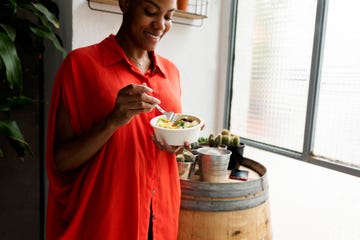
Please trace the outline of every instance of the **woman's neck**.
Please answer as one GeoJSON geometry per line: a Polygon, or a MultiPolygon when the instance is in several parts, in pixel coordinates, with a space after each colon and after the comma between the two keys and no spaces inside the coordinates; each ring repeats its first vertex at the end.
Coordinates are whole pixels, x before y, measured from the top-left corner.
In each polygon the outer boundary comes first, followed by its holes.
{"type": "Polygon", "coordinates": [[[147,51],[143,49],[138,48],[132,43],[127,34],[122,31],[121,32],[121,28],[118,33],[117,33],[115,37],[118,43],[122,48],[128,59],[143,73],[147,71],[151,65],[151,60],[149,55],[147,51]]]}

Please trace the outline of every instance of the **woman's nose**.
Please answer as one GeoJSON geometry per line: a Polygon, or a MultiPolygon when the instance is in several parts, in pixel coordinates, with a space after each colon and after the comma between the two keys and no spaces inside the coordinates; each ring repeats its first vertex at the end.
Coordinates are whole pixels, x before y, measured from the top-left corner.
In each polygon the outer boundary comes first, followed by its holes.
{"type": "Polygon", "coordinates": [[[157,30],[164,30],[166,27],[166,23],[167,23],[165,19],[161,17],[160,17],[156,19],[152,22],[152,27],[157,30]]]}

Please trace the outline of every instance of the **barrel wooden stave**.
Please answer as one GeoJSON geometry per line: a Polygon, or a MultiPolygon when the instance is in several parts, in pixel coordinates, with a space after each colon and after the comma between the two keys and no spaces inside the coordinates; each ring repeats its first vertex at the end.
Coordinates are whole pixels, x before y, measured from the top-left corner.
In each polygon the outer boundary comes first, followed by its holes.
{"type": "Polygon", "coordinates": [[[200,211],[182,210],[180,214],[180,223],[181,229],[179,229],[178,240],[268,240],[272,239],[271,226],[269,207],[269,203],[267,200],[265,203],[253,208],[240,211],[216,212],[200,211]]]}

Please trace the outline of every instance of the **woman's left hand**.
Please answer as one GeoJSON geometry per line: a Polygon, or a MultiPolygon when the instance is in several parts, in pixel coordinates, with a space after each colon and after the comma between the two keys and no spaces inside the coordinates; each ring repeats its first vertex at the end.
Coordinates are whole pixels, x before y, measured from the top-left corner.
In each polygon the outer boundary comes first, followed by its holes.
{"type": "Polygon", "coordinates": [[[155,135],[152,136],[153,141],[157,147],[163,151],[165,151],[171,153],[177,154],[181,153],[184,149],[190,149],[190,143],[186,142],[184,142],[184,145],[180,146],[172,146],[167,144],[166,141],[162,140],[156,139],[155,135]]]}

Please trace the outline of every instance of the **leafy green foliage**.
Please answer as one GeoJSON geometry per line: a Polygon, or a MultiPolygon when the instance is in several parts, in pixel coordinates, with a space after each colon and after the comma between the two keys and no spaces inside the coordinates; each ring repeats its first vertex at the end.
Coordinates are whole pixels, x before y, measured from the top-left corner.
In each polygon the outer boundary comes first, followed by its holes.
{"type": "Polygon", "coordinates": [[[18,156],[22,157],[25,155],[25,151],[30,151],[28,152],[32,153],[30,147],[26,141],[24,139],[19,127],[15,121],[11,120],[3,120],[5,121],[0,121],[0,133],[6,136],[7,137],[12,148],[14,149],[18,156]]]}
{"type": "Polygon", "coordinates": [[[0,103],[0,111],[6,112],[10,112],[12,110],[16,109],[20,109],[22,108],[33,101],[32,99],[25,96],[13,96],[15,97],[3,99],[0,103]]]}
{"type": "MultiPolygon", "coordinates": [[[[0,135],[6,138],[19,157],[24,157],[26,152],[31,152],[29,145],[25,140],[21,131],[17,123],[11,117],[11,112],[16,109],[21,109],[34,100],[23,95],[23,74],[22,63],[17,51],[16,44],[18,33],[24,33],[33,38],[39,39],[50,40],[57,49],[65,56],[66,52],[62,46],[60,39],[56,33],[56,31],[59,27],[58,19],[49,6],[57,6],[52,0],[0,0],[0,82],[1,86],[5,86],[8,90],[4,96],[0,96],[0,135]]],[[[4,153],[0,147],[0,158],[4,153]]],[[[2,89],[1,93],[5,92],[2,89]]]]}
{"type": "Polygon", "coordinates": [[[16,48],[14,43],[9,36],[1,32],[0,33],[0,56],[2,61],[5,66],[6,72],[6,76],[10,89],[13,90],[15,94],[19,94],[22,90],[22,72],[20,60],[17,55],[16,48]]]}

